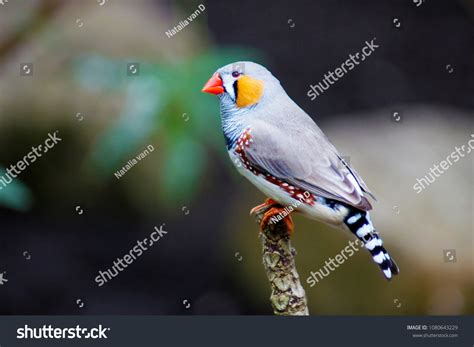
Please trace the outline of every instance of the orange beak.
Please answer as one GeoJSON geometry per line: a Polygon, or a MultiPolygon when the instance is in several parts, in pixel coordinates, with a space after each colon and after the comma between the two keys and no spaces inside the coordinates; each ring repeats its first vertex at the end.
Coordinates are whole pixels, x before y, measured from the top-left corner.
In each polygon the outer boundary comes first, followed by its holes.
{"type": "Polygon", "coordinates": [[[202,92],[204,92],[217,95],[223,93],[224,89],[222,80],[217,72],[208,80],[208,81],[204,86],[202,90],[202,92]]]}

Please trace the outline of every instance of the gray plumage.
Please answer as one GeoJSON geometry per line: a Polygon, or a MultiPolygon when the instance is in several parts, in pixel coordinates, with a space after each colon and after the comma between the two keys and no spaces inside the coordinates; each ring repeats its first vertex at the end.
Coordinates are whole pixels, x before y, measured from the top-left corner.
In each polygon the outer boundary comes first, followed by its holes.
{"type": "Polygon", "coordinates": [[[337,150],[310,117],[289,97],[281,86],[279,81],[264,67],[252,62],[238,62],[224,67],[218,70],[225,84],[227,77],[237,65],[244,67],[243,73],[263,81],[265,90],[261,100],[257,104],[247,108],[240,109],[235,106],[235,101],[229,93],[220,94],[222,123],[224,131],[229,136],[237,136],[249,127],[254,141],[245,153],[254,166],[297,187],[319,196],[336,200],[366,211],[372,208],[370,203],[363,193],[367,193],[372,196],[369,190],[356,171],[343,161],[337,150]],[[356,182],[350,179],[351,172],[356,182]]]}
{"type": "Polygon", "coordinates": [[[286,93],[276,78],[265,68],[252,62],[237,62],[226,66],[218,70],[202,90],[219,95],[223,131],[226,139],[229,155],[239,172],[267,196],[283,206],[292,206],[293,210],[301,213],[308,217],[351,232],[361,241],[388,280],[400,272],[398,267],[384,247],[382,241],[370,220],[369,211],[372,207],[364,193],[374,198],[364,182],[354,169],[344,162],[336,149],[316,124],[286,93]],[[249,78],[243,78],[246,74],[249,78]]]}

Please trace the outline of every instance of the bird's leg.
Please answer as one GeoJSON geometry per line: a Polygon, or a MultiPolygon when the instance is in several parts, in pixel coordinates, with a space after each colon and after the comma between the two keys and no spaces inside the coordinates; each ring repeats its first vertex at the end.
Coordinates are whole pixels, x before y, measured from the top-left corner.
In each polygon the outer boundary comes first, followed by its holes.
{"type": "Polygon", "coordinates": [[[289,236],[293,233],[294,228],[294,224],[292,220],[291,215],[286,211],[284,207],[280,205],[275,201],[271,199],[267,199],[264,203],[253,208],[250,212],[251,215],[258,213],[260,211],[266,210],[260,223],[260,230],[262,231],[266,229],[269,224],[275,224],[281,222],[285,223],[289,236]],[[280,215],[280,218],[276,217],[280,215]]]}

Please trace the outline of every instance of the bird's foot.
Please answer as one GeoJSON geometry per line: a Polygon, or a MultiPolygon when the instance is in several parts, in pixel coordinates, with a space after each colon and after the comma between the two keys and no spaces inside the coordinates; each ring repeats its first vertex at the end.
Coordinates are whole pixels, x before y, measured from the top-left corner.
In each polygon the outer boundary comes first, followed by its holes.
{"type": "Polygon", "coordinates": [[[264,215],[260,223],[261,230],[265,230],[269,224],[275,224],[281,222],[285,223],[288,234],[291,236],[294,230],[294,224],[291,215],[287,213],[287,212],[281,205],[277,205],[270,208],[264,215]]]}
{"type": "Polygon", "coordinates": [[[261,232],[267,229],[269,225],[274,224],[280,223],[280,222],[284,223],[289,235],[291,236],[293,232],[294,228],[294,224],[290,214],[280,205],[272,199],[267,199],[264,203],[253,208],[250,212],[251,215],[261,213],[263,213],[263,216],[259,224],[261,232]]]}
{"type": "Polygon", "coordinates": [[[271,206],[273,205],[277,205],[277,202],[272,199],[268,198],[269,199],[266,199],[264,203],[256,206],[250,210],[250,215],[252,215],[256,214],[265,209],[267,209],[271,206]]]}

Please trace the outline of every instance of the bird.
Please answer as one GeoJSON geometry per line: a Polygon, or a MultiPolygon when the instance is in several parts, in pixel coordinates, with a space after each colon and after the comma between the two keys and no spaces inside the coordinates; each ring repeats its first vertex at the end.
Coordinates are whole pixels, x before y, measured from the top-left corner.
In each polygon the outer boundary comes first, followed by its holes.
{"type": "Polygon", "coordinates": [[[229,64],[218,69],[202,88],[202,92],[218,95],[220,107],[221,124],[229,156],[237,171],[268,197],[263,204],[255,207],[251,212],[266,206],[270,207],[264,215],[261,222],[261,228],[270,222],[285,222],[291,236],[294,228],[290,213],[297,212],[308,218],[354,234],[364,245],[388,281],[399,272],[399,268],[387,251],[369,216],[372,205],[368,198],[376,199],[357,172],[344,160],[335,147],[310,116],[293,101],[273,74],[262,65],[249,61],[240,61],[229,64]]]}

